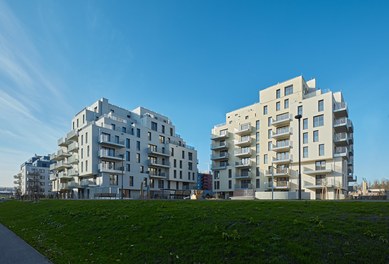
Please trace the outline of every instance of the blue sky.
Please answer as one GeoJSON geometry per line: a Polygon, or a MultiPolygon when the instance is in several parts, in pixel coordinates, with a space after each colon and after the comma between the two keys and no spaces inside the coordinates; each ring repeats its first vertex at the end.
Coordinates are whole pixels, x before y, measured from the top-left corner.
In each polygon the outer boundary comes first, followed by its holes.
{"type": "Polygon", "coordinates": [[[209,162],[210,131],[213,125],[224,122],[226,112],[257,102],[259,90],[301,74],[307,79],[316,77],[320,88],[343,92],[355,129],[355,173],[360,181],[365,176],[368,180],[389,178],[386,166],[389,160],[387,133],[389,129],[389,108],[387,101],[389,82],[389,6],[387,1],[213,1],[206,0],[154,1],[50,1],[0,0],[0,186],[13,186],[13,175],[17,173],[21,163],[34,154],[53,153],[56,149],[57,139],[69,131],[72,116],[101,97],[106,97],[114,104],[131,109],[141,105],[170,117],[187,143],[196,147],[199,154],[199,170],[207,169],[209,162]]]}

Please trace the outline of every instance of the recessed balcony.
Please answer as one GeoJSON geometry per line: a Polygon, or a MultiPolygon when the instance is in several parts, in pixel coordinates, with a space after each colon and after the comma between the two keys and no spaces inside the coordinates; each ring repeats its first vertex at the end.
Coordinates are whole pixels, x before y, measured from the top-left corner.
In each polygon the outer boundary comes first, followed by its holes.
{"type": "Polygon", "coordinates": [[[250,157],[252,155],[252,151],[249,147],[248,149],[236,149],[234,153],[234,156],[237,157],[250,157]]]}
{"type": "Polygon", "coordinates": [[[114,141],[107,137],[103,135],[100,135],[99,142],[102,145],[108,146],[116,148],[125,148],[125,146],[124,141],[114,141]]]}
{"type": "Polygon", "coordinates": [[[227,153],[219,153],[221,154],[213,155],[211,156],[211,160],[228,160],[229,156],[229,154],[227,153]]]}
{"type": "Polygon", "coordinates": [[[251,134],[252,130],[252,126],[249,124],[243,124],[245,125],[240,125],[240,127],[234,130],[235,134],[239,135],[243,136],[241,135],[246,135],[251,134]]]}
{"type": "Polygon", "coordinates": [[[338,117],[347,117],[348,115],[348,110],[347,103],[343,102],[339,102],[341,103],[335,103],[334,105],[334,109],[333,111],[335,116],[338,117]]]}
{"type": "Polygon", "coordinates": [[[304,167],[303,172],[304,174],[311,175],[323,175],[332,173],[333,171],[331,166],[327,165],[328,166],[315,166],[314,168],[304,167]]]}
{"type": "Polygon", "coordinates": [[[287,164],[291,162],[292,160],[292,155],[280,155],[282,156],[274,157],[273,156],[272,162],[275,164],[287,164]]]}
{"type": "Polygon", "coordinates": [[[113,154],[108,151],[101,149],[99,152],[99,157],[100,159],[109,160],[122,161],[123,159],[123,157],[118,155],[113,154]]]}
{"type": "Polygon", "coordinates": [[[220,142],[219,144],[211,144],[211,150],[223,150],[228,149],[228,143],[224,142],[220,142]]]}
{"type": "Polygon", "coordinates": [[[235,167],[238,168],[247,168],[251,167],[251,161],[238,161],[240,162],[235,162],[235,167]]]}
{"type": "Polygon", "coordinates": [[[291,141],[281,141],[277,142],[274,146],[273,144],[272,150],[276,152],[284,152],[289,151],[292,147],[293,146],[291,141]]]}
{"type": "Polygon", "coordinates": [[[100,172],[107,173],[117,174],[121,174],[122,172],[121,168],[117,168],[113,165],[109,164],[100,163],[98,167],[100,172]]]}
{"type": "Polygon", "coordinates": [[[235,140],[234,143],[236,146],[247,146],[251,145],[252,140],[251,137],[244,137],[238,140],[235,140]]]}
{"type": "Polygon", "coordinates": [[[272,119],[272,125],[276,127],[288,126],[292,119],[292,115],[288,114],[290,113],[286,113],[284,114],[279,115],[274,119],[272,119]]]}
{"type": "Polygon", "coordinates": [[[277,169],[270,170],[266,170],[265,172],[265,176],[268,177],[287,177],[291,176],[291,170],[288,168],[275,168],[277,169]]]}
{"type": "Polygon", "coordinates": [[[154,148],[148,148],[148,152],[149,156],[150,154],[152,155],[159,156],[170,157],[170,151],[169,151],[165,149],[164,151],[160,150],[152,149],[154,148]]]}
{"type": "Polygon", "coordinates": [[[272,133],[272,138],[278,140],[282,139],[286,139],[289,138],[292,133],[292,128],[288,127],[284,127],[286,128],[279,128],[275,131],[277,132],[272,133]]]}
{"type": "Polygon", "coordinates": [[[167,161],[164,162],[156,160],[148,160],[148,166],[153,167],[159,167],[166,168],[170,168],[170,163],[167,161]]]}

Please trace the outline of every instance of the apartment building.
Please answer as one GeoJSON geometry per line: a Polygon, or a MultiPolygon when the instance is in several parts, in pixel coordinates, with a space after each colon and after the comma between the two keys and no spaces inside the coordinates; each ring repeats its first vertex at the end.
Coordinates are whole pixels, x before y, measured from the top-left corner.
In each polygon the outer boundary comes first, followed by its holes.
{"type": "Polygon", "coordinates": [[[14,182],[17,195],[25,196],[28,195],[34,195],[47,196],[51,194],[51,182],[49,178],[50,172],[50,161],[49,156],[41,156],[35,155],[25,162],[21,164],[19,173],[14,176],[15,179],[14,182]]]}
{"type": "Polygon", "coordinates": [[[189,189],[196,185],[197,169],[197,151],[186,143],[176,132],[176,128],[167,117],[142,107],[138,107],[132,111],[110,104],[107,99],[102,98],[76,114],[71,123],[71,129],[68,134],[58,140],[58,151],[51,155],[51,159],[56,162],[51,165],[53,186],[53,190],[58,193],[60,197],[69,198],[86,198],[109,197],[142,198],[158,196],[171,190],[189,189]]]}
{"type": "Polygon", "coordinates": [[[301,182],[303,199],[343,199],[347,195],[349,183],[355,181],[353,174],[353,122],[348,118],[349,110],[341,92],[317,89],[315,79],[306,81],[300,76],[264,89],[259,92],[259,102],[231,112],[226,114],[226,122],[215,126],[212,130],[211,140],[213,183],[214,191],[222,197],[230,197],[248,190],[259,199],[297,199],[299,186],[298,174],[299,152],[299,123],[295,116],[302,115],[301,121],[301,182]]]}
{"type": "Polygon", "coordinates": [[[197,189],[200,190],[212,190],[212,174],[209,173],[211,172],[204,172],[202,173],[198,173],[197,178],[197,189]]]}

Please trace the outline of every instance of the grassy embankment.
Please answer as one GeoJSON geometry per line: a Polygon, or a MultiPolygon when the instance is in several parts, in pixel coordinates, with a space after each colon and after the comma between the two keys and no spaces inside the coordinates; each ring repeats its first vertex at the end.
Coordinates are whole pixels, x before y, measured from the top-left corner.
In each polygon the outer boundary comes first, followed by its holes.
{"type": "Polygon", "coordinates": [[[0,222],[7,226],[55,263],[110,263],[114,262],[137,263],[303,263],[389,263],[389,203],[377,202],[311,202],[285,201],[281,202],[245,201],[70,201],[53,200],[36,203],[12,201],[0,203],[0,222]]]}

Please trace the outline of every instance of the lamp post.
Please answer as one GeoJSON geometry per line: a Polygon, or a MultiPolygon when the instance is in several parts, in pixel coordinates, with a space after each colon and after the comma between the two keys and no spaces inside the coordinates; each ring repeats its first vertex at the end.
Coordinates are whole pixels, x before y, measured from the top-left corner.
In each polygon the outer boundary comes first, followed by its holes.
{"type": "Polygon", "coordinates": [[[271,167],[272,177],[272,200],[274,200],[274,167],[273,162],[271,167]]]}
{"type": "Polygon", "coordinates": [[[301,200],[301,120],[302,116],[303,115],[299,114],[295,116],[295,120],[296,118],[298,121],[298,146],[299,152],[299,167],[298,178],[299,184],[298,195],[298,199],[301,200]]]}

